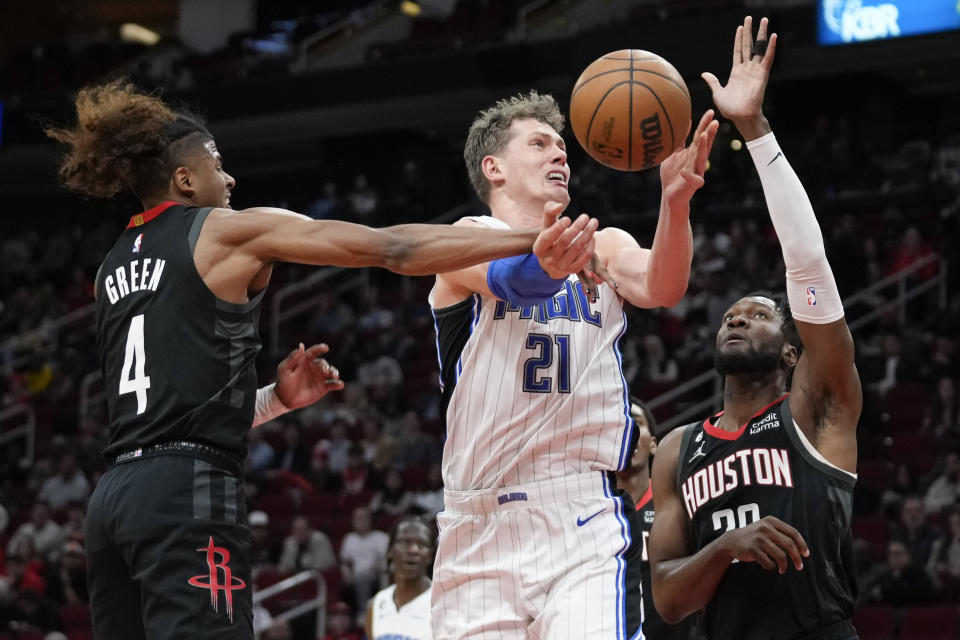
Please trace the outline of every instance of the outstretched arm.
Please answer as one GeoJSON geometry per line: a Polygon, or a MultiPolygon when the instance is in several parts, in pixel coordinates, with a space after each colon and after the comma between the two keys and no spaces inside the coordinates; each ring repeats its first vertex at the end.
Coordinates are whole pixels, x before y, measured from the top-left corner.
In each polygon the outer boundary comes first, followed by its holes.
{"type": "Polygon", "coordinates": [[[725,87],[711,73],[702,74],[712,91],[715,103],[723,115],[730,118],[744,136],[760,177],[772,223],[781,242],[786,270],[787,295],[804,349],[794,373],[790,406],[794,416],[808,436],[823,434],[810,439],[830,462],[852,472],[856,469],[855,431],[862,404],[861,388],[854,363],[854,344],[845,320],[841,299],[826,255],[822,234],[809,199],[799,179],[780,148],[762,111],[762,103],[777,44],[776,33],[767,37],[768,23],[766,17],[761,20],[756,39],[768,42],[762,56],[752,37],[752,19],[748,16],[736,33],[731,74],[725,87]]]}
{"type": "Polygon", "coordinates": [[[713,111],[709,110],[702,116],[689,147],[678,149],[660,165],[662,189],[661,205],[656,232],[650,249],[642,248],[630,234],[615,228],[604,229],[597,234],[598,255],[609,271],[609,278],[618,283],[618,293],[626,300],[639,308],[668,307],[678,303],[687,289],[692,257],[692,235],[689,219],[691,197],[703,184],[709,155],[719,124],[713,118],[713,111]]]}
{"type": "Polygon", "coordinates": [[[375,228],[334,220],[316,221],[302,215],[280,209],[257,208],[236,212],[217,210],[211,214],[228,218],[218,229],[219,238],[225,243],[262,262],[283,261],[307,264],[352,267],[380,267],[408,275],[428,275],[459,269],[485,261],[529,252],[538,234],[537,230],[502,230],[458,228],[450,225],[412,224],[375,228]]]}

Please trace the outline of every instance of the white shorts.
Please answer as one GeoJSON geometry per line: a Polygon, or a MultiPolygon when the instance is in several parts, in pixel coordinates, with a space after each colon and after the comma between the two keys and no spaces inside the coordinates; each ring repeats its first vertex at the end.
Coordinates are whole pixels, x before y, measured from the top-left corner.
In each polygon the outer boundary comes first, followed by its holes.
{"type": "Polygon", "coordinates": [[[598,472],[485,491],[445,492],[445,510],[437,515],[440,532],[433,584],[432,615],[434,637],[438,640],[493,638],[500,640],[535,638],[555,640],[588,638],[618,640],[641,638],[642,607],[640,585],[641,542],[633,543],[630,513],[625,515],[623,499],[613,492],[606,473],[598,472]]]}

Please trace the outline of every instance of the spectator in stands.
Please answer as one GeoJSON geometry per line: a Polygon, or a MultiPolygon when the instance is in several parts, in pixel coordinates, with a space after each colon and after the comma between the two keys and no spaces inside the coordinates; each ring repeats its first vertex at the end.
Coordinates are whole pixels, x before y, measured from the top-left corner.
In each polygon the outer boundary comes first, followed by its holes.
{"type": "Polygon", "coordinates": [[[413,511],[431,518],[444,509],[442,472],[440,463],[432,463],[429,468],[426,477],[426,487],[421,491],[414,494],[414,507],[413,511]]]}
{"type": "MultiPolygon", "coordinates": [[[[960,361],[957,357],[957,345],[955,340],[952,336],[940,334],[935,337],[928,360],[931,368],[931,378],[935,379],[946,378],[954,379],[960,376],[960,361]]],[[[956,403],[956,398],[951,395],[951,399],[956,403]]]]}
{"type": "Polygon", "coordinates": [[[317,305],[310,323],[310,330],[312,334],[327,336],[335,336],[348,329],[354,321],[355,317],[353,308],[337,297],[336,293],[332,291],[323,291],[318,294],[317,305]]]}
{"type": "Polygon", "coordinates": [[[312,528],[308,520],[303,516],[297,516],[292,522],[290,535],[284,540],[278,568],[285,573],[294,573],[306,570],[322,571],[335,566],[337,562],[333,547],[328,537],[322,532],[312,528]]]}
{"type": "Polygon", "coordinates": [[[960,497],[960,455],[955,451],[949,451],[945,457],[943,471],[936,477],[927,490],[924,501],[926,512],[930,514],[937,514],[947,507],[955,505],[960,497]]]}
{"type": "Polygon", "coordinates": [[[57,511],[64,508],[71,502],[77,501],[83,503],[88,499],[90,492],[90,485],[83,472],[77,468],[76,457],[71,453],[64,453],[59,460],[57,474],[44,481],[38,494],[38,498],[47,502],[53,511],[57,511]]]}
{"type": "MultiPolygon", "coordinates": [[[[889,275],[898,272],[927,257],[933,253],[933,249],[923,238],[917,227],[911,226],[903,233],[900,244],[893,253],[888,271],[889,275]]],[[[919,282],[933,277],[937,272],[937,267],[934,262],[921,268],[908,279],[912,282],[919,282]]]]}
{"type": "Polygon", "coordinates": [[[347,452],[347,460],[346,465],[343,471],[343,485],[345,493],[357,494],[363,492],[367,487],[370,480],[369,469],[363,455],[364,451],[362,445],[352,442],[347,452]]]}
{"type": "Polygon", "coordinates": [[[348,436],[348,425],[346,416],[340,416],[334,423],[331,428],[328,450],[329,465],[331,470],[337,473],[342,473],[346,467],[348,452],[353,443],[348,436]]]}
{"type": "Polygon", "coordinates": [[[74,501],[66,506],[66,519],[62,524],[64,539],[70,541],[83,542],[84,536],[85,502],[74,501]]]}
{"type": "Polygon", "coordinates": [[[331,469],[329,463],[329,454],[330,440],[322,439],[315,443],[312,454],[307,479],[313,488],[319,493],[334,492],[341,490],[343,486],[342,475],[331,469]]]}
{"type": "Polygon", "coordinates": [[[345,591],[352,596],[354,610],[359,611],[364,610],[369,599],[381,586],[383,574],[386,568],[386,554],[390,536],[386,533],[372,528],[371,514],[368,506],[355,507],[352,516],[352,530],[344,537],[340,551],[341,571],[345,591]]]}
{"type": "Polygon", "coordinates": [[[885,564],[875,560],[873,550],[869,542],[861,538],[855,538],[853,542],[854,561],[856,566],[858,591],[857,606],[870,600],[870,590],[881,574],[885,569],[885,564]]]}
{"type": "Polygon", "coordinates": [[[284,443],[275,453],[272,468],[284,470],[304,475],[309,469],[309,451],[302,442],[299,425],[292,421],[285,421],[284,428],[284,443]]]}
{"type": "Polygon", "coordinates": [[[46,593],[46,581],[33,563],[19,553],[9,553],[6,558],[6,574],[0,577],[0,609],[5,609],[13,604],[18,592],[25,589],[32,589],[42,594],[46,593]]]}
{"type": "Polygon", "coordinates": [[[440,460],[440,449],[435,439],[428,434],[422,432],[422,427],[420,419],[417,413],[413,411],[407,411],[403,416],[403,433],[398,439],[395,461],[404,468],[423,467],[440,460]]]}
{"type": "Polygon", "coordinates": [[[87,585],[85,552],[83,547],[78,541],[70,540],[63,544],[60,563],[53,565],[54,571],[48,571],[47,582],[47,593],[48,597],[61,605],[87,603],[89,599],[87,585]]]}
{"type": "Polygon", "coordinates": [[[305,214],[314,219],[320,220],[325,219],[339,219],[343,217],[343,212],[336,182],[329,180],[323,183],[321,195],[307,205],[305,214]]]}
{"type": "Polygon", "coordinates": [[[372,471],[376,473],[383,473],[390,467],[394,459],[395,443],[393,438],[382,433],[379,421],[374,416],[367,416],[361,420],[363,435],[359,443],[363,447],[364,458],[370,466],[372,471]]]}
{"type": "Polygon", "coordinates": [[[956,383],[954,379],[949,377],[940,377],[937,381],[936,392],[929,408],[929,412],[924,424],[924,429],[932,433],[934,437],[941,440],[953,434],[955,435],[960,424],[960,400],[956,393],[956,383]]]}
{"type": "Polygon", "coordinates": [[[271,444],[264,439],[265,430],[267,427],[262,426],[250,430],[247,435],[247,457],[245,462],[247,474],[253,477],[259,477],[270,468],[275,458],[275,451],[271,444]]]}
{"type": "Polygon", "coordinates": [[[929,559],[933,543],[940,536],[940,531],[926,520],[923,498],[918,495],[914,494],[906,497],[903,502],[900,513],[900,522],[893,529],[890,539],[902,541],[914,562],[920,566],[925,566],[929,559]]]}
{"type": "Polygon", "coordinates": [[[880,573],[869,589],[870,601],[891,604],[897,606],[905,606],[932,602],[935,594],[933,582],[924,570],[913,561],[907,545],[902,540],[893,540],[888,543],[886,568],[880,573]]]}
{"type": "Polygon", "coordinates": [[[878,358],[878,379],[870,386],[879,393],[884,394],[895,385],[910,383],[916,381],[918,374],[918,356],[910,346],[904,344],[900,336],[893,333],[889,333],[883,337],[882,353],[878,358]]]}
{"type": "Polygon", "coordinates": [[[269,528],[269,515],[263,511],[257,510],[249,513],[248,519],[251,535],[251,550],[250,559],[251,565],[255,567],[274,566],[278,563],[281,551],[279,545],[272,541],[269,528]]]}
{"type": "Polygon", "coordinates": [[[327,633],[323,636],[322,640],[360,640],[361,636],[357,629],[356,623],[350,605],[340,600],[332,605],[329,612],[327,622],[327,633]]]}
{"type": "Polygon", "coordinates": [[[354,178],[352,188],[346,198],[350,209],[349,220],[363,224],[370,224],[374,222],[374,216],[378,203],[378,194],[369,184],[367,177],[363,174],[357,174],[354,178]]]}
{"type": "Polygon", "coordinates": [[[667,353],[662,339],[657,334],[650,334],[643,337],[643,354],[641,358],[640,383],[671,383],[677,380],[679,373],[678,365],[667,353]]]}
{"type": "Polygon", "coordinates": [[[917,481],[911,466],[905,462],[901,462],[896,466],[892,482],[884,488],[881,498],[881,504],[885,515],[890,519],[896,519],[897,515],[901,512],[903,503],[906,497],[917,492],[917,481]]]}
{"type": "Polygon", "coordinates": [[[936,585],[938,593],[945,599],[956,600],[960,589],[960,508],[955,506],[948,509],[946,516],[947,529],[943,535],[934,542],[929,560],[927,564],[927,570],[936,585]]]}
{"type": "Polygon", "coordinates": [[[396,517],[408,513],[413,504],[413,495],[405,488],[403,477],[398,469],[390,468],[386,473],[384,480],[384,487],[373,496],[370,503],[370,509],[374,516],[387,516],[396,517]]]}
{"type": "Polygon", "coordinates": [[[0,616],[12,623],[16,623],[15,627],[19,635],[25,636],[61,629],[61,621],[56,604],[35,589],[27,587],[17,591],[10,606],[0,616]]]}
{"type": "Polygon", "coordinates": [[[9,541],[7,548],[8,554],[14,553],[21,543],[22,538],[29,538],[38,554],[46,560],[55,560],[59,554],[62,545],[64,541],[64,533],[62,527],[52,520],[50,506],[46,501],[38,500],[31,509],[30,520],[20,525],[9,541]]]}

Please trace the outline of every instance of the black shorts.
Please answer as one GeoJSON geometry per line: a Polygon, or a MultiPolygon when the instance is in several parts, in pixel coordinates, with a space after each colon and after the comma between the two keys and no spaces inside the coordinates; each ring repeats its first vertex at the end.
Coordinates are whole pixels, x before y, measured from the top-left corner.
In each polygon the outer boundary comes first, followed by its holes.
{"type": "Polygon", "coordinates": [[[99,640],[220,639],[252,640],[252,588],[250,560],[250,541],[242,481],[235,475],[201,458],[167,454],[134,459],[115,466],[102,476],[91,497],[85,525],[90,601],[95,639],[99,640]]]}

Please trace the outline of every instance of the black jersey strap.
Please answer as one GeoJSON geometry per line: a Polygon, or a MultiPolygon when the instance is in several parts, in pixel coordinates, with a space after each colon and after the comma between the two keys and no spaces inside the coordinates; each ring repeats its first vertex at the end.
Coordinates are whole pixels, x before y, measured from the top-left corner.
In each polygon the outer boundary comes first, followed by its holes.
{"type": "Polygon", "coordinates": [[[188,240],[190,255],[194,254],[199,235],[206,218],[212,210],[212,207],[205,207],[199,209],[188,233],[188,240]]]}

